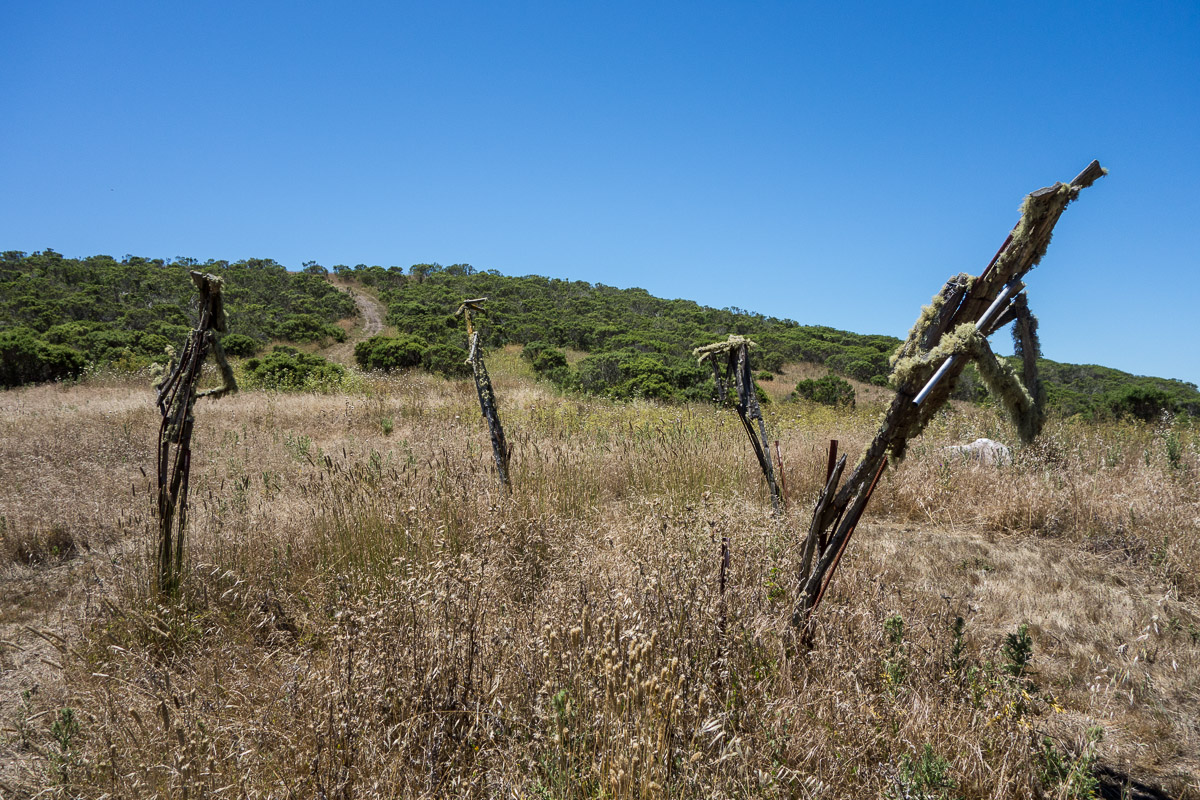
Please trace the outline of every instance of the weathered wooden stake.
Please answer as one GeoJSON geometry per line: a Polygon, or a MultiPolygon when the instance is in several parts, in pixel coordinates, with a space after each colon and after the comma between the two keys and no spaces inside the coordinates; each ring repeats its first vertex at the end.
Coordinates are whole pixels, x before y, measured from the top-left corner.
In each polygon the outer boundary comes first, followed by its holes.
{"type": "Polygon", "coordinates": [[[217,334],[226,332],[227,324],[222,295],[222,278],[193,271],[190,275],[199,292],[200,314],[196,328],[190,333],[178,358],[168,365],[164,379],[157,386],[156,402],[162,416],[160,430],[157,471],[159,531],[157,589],[166,596],[178,593],[182,572],[183,543],[187,517],[187,494],[190,469],[190,443],[194,422],[193,407],[200,397],[218,397],[238,389],[217,334]],[[195,387],[200,377],[204,361],[211,351],[221,372],[223,384],[219,388],[197,393],[195,387]]]}
{"type": "Polygon", "coordinates": [[[780,448],[780,442],[777,438],[774,442],[775,449],[776,463],[778,471],[778,477],[781,500],[786,511],[787,505],[787,499],[786,476],[780,448]]]}
{"type": "Polygon", "coordinates": [[[768,485],[774,510],[779,513],[781,506],[781,495],[776,480],[769,452],[770,445],[750,366],[749,348],[756,345],[747,338],[731,334],[726,341],[696,348],[693,352],[701,363],[708,360],[712,367],[720,405],[726,404],[730,384],[735,387],[737,396],[736,409],[743,424],[768,485]],[[718,356],[724,356],[725,368],[723,375],[717,360],[718,356]],[[752,421],[757,422],[757,433],[752,421]]]}
{"type": "Polygon", "coordinates": [[[479,333],[474,330],[472,314],[476,312],[485,313],[482,304],[488,298],[483,297],[463,301],[455,315],[462,315],[466,321],[469,344],[469,354],[467,362],[472,368],[482,414],[488,425],[499,479],[505,491],[511,493],[511,485],[509,471],[509,463],[511,452],[506,442],[503,429],[496,406],[494,393],[483,358],[479,342],[479,333]]]}
{"type": "Polygon", "coordinates": [[[1036,372],[1036,322],[1029,313],[1022,279],[1046,253],[1053,228],[1068,204],[1106,172],[1095,160],[1068,184],[1058,183],[1031,193],[1022,204],[1020,220],[983,273],[975,279],[963,273],[949,280],[930,305],[925,308],[905,343],[894,354],[892,380],[897,393],[882,425],[844,485],[837,489],[845,464],[844,456],[835,464],[816,503],[810,528],[802,547],[798,599],[792,619],[795,626],[807,624],[825,592],[843,552],[889,459],[896,462],[903,458],[908,440],[918,435],[948,399],[967,362],[975,361],[988,388],[998,395],[1017,424],[1021,438],[1027,441],[1039,434],[1044,419],[1040,386],[1036,372]],[[985,338],[1014,319],[1018,352],[1023,356],[1023,381],[991,351],[985,338]]]}

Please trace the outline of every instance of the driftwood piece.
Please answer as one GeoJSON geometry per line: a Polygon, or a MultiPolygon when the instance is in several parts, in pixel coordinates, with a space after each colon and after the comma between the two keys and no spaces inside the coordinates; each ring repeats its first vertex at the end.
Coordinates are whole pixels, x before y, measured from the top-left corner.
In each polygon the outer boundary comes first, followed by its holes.
{"type": "Polygon", "coordinates": [[[1020,323],[1027,310],[1021,279],[1040,261],[1046,251],[1054,227],[1067,205],[1106,172],[1095,160],[1068,184],[1058,183],[1031,193],[1022,204],[1020,220],[984,271],[976,278],[961,274],[949,280],[922,313],[908,338],[894,354],[892,380],[897,392],[881,426],[852,472],[830,502],[825,496],[831,487],[822,492],[802,552],[799,596],[792,619],[799,626],[811,617],[889,459],[899,461],[905,454],[907,442],[920,433],[935,413],[946,403],[968,361],[977,360],[986,383],[1000,395],[1016,419],[1023,438],[1040,430],[1040,385],[1036,377],[1036,321],[1020,323]],[[1010,317],[1019,323],[1014,334],[1023,350],[1025,386],[987,348],[985,337],[1010,317]]]}
{"type": "Polygon", "coordinates": [[[770,456],[768,433],[759,403],[750,365],[749,349],[756,345],[746,337],[731,334],[726,341],[695,348],[693,352],[701,363],[708,361],[712,367],[718,394],[718,404],[726,405],[730,386],[736,389],[736,409],[758,460],[770,493],[773,507],[776,512],[780,511],[782,499],[770,456]],[[720,361],[725,362],[723,375],[720,361]]]}
{"type": "Polygon", "coordinates": [[[191,451],[190,444],[194,421],[194,403],[201,397],[218,397],[237,390],[236,382],[217,335],[227,331],[227,321],[223,306],[222,280],[218,277],[193,271],[190,275],[199,293],[200,314],[196,328],[190,333],[178,357],[169,364],[164,378],[157,386],[156,404],[161,414],[157,468],[157,480],[159,529],[157,586],[161,593],[171,595],[178,591],[182,570],[183,544],[187,518],[187,498],[191,451]],[[195,387],[200,377],[204,361],[211,352],[222,375],[222,387],[198,393],[195,387]]]}
{"type": "Polygon", "coordinates": [[[473,327],[473,313],[485,313],[482,304],[488,298],[482,297],[464,301],[456,311],[456,315],[462,315],[466,321],[469,343],[469,355],[466,363],[471,366],[483,417],[487,423],[493,449],[494,460],[500,482],[506,492],[511,492],[511,486],[509,466],[511,451],[507,444],[495,401],[495,396],[482,354],[478,333],[473,327]]]}

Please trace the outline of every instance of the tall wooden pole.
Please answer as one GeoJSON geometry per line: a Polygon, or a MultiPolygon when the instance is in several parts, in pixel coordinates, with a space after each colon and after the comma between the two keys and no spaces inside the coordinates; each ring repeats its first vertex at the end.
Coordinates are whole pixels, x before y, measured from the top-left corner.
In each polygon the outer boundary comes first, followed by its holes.
{"type": "Polygon", "coordinates": [[[469,351],[467,363],[471,366],[483,417],[487,423],[493,448],[494,459],[500,481],[505,491],[511,493],[511,484],[509,468],[510,450],[507,444],[495,401],[495,396],[482,354],[479,339],[479,333],[474,329],[472,316],[474,312],[483,312],[482,303],[488,299],[483,297],[464,301],[455,313],[464,317],[468,331],[469,351]]]}

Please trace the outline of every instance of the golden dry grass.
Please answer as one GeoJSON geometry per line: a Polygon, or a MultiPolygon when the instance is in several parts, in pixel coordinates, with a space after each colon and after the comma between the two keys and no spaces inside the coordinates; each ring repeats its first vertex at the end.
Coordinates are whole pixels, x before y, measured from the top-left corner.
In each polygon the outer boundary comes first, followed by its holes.
{"type": "Polygon", "coordinates": [[[365,379],[355,395],[244,394],[198,404],[184,596],[178,605],[159,605],[150,591],[153,508],[151,465],[158,424],[149,389],[125,378],[0,392],[0,581],[24,589],[0,607],[0,690],[5,696],[0,793],[128,797],[803,797],[940,796],[910,768],[929,746],[960,797],[1071,796],[1072,785],[1048,771],[1045,738],[1068,765],[1091,759],[1182,797],[1200,793],[1200,579],[1197,436],[1192,427],[1051,423],[1038,446],[1017,451],[1016,464],[991,469],[946,457],[940,447],[984,436],[1007,439],[1006,426],[988,411],[959,410],[940,417],[881,486],[823,606],[812,649],[799,644],[789,625],[797,544],[823,475],[828,438],[854,457],[873,432],[877,408],[844,413],[785,403],[767,407],[785,462],[789,510],[775,520],[739,421],[709,406],[626,405],[559,395],[533,383],[516,350],[488,359],[513,455],[513,496],[499,492],[473,386],[417,375],[365,379]],[[1009,676],[1001,645],[1024,622],[1033,640],[1030,676],[1009,676]],[[725,595],[718,592],[722,537],[733,555],[725,595]],[[80,727],[63,742],[62,708],[72,708],[80,727]],[[1089,746],[1086,731],[1097,724],[1104,738],[1089,746]]]}

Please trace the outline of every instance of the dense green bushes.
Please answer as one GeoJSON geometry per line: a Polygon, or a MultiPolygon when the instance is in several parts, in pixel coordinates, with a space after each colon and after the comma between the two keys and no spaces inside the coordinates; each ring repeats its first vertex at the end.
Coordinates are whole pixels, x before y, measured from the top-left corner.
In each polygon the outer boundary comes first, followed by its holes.
{"type": "Polygon", "coordinates": [[[313,342],[328,338],[338,342],[345,341],[346,337],[345,331],[336,325],[322,321],[317,315],[308,313],[291,315],[279,321],[275,328],[275,332],[278,338],[296,342],[313,342]]]}
{"type": "Polygon", "coordinates": [[[1139,385],[1131,385],[1105,393],[1102,397],[1102,408],[1115,418],[1133,417],[1145,421],[1152,421],[1166,414],[1176,413],[1179,409],[1178,404],[1170,393],[1158,387],[1139,385]]]}
{"type": "MultiPolygon", "coordinates": [[[[329,284],[319,273],[291,273],[271,260],[253,259],[239,262],[147,259],[127,255],[121,262],[106,255],[73,260],[51,250],[28,254],[16,251],[0,252],[0,329],[28,329],[36,342],[70,349],[87,363],[135,368],[164,359],[167,345],[179,347],[194,324],[195,289],[187,273],[193,268],[225,278],[225,304],[231,330],[243,340],[233,339],[227,348],[231,353],[249,355],[273,338],[294,341],[345,340],[345,332],[333,322],[356,313],[353,300],[329,284]]],[[[74,359],[55,350],[45,350],[46,357],[61,363],[50,372],[78,373],[74,359]]],[[[8,370],[23,381],[39,380],[40,370],[8,370]]]]}
{"type": "Polygon", "coordinates": [[[453,313],[464,297],[488,296],[487,315],[478,321],[485,346],[496,347],[511,343],[538,345],[526,354],[538,375],[558,385],[621,398],[638,396],[666,399],[711,399],[713,388],[710,373],[696,366],[690,350],[733,332],[761,336],[765,345],[754,353],[757,368],[778,371],[785,361],[800,359],[807,341],[834,340],[826,343],[830,355],[844,352],[850,341],[881,370],[886,370],[887,356],[898,341],[882,337],[859,337],[825,328],[810,328],[733,309],[709,309],[685,300],[662,301],[639,289],[621,290],[601,285],[533,277],[511,278],[461,265],[416,265],[407,271],[363,266],[334,270],[345,277],[356,277],[376,287],[389,307],[389,321],[405,334],[420,338],[431,346],[443,344],[466,348],[465,332],[453,313]],[[562,352],[563,348],[586,351],[589,355],[572,368],[562,352]],[[538,360],[537,355],[546,347],[555,349],[538,360]]]}
{"type": "MultiPolygon", "coordinates": [[[[708,372],[690,369],[691,349],[734,333],[748,336],[760,345],[753,353],[754,369],[778,372],[786,362],[818,363],[843,376],[879,386],[888,386],[890,356],[900,341],[892,336],[855,334],[823,326],[807,326],[734,308],[715,309],[684,300],[664,300],[639,289],[620,290],[610,286],[532,276],[506,277],[492,271],[480,272],[467,265],[442,266],[423,264],[408,269],[373,267],[344,268],[341,274],[371,282],[389,306],[389,321],[401,331],[428,341],[465,347],[465,334],[452,313],[464,297],[488,296],[488,315],[480,322],[486,346],[535,343],[583,351],[589,355],[572,367],[545,363],[537,373],[558,385],[621,397],[638,395],[670,398],[711,397],[713,389],[708,372]]],[[[1104,394],[1127,385],[1155,386],[1171,396],[1172,408],[1200,415],[1200,395],[1195,386],[1179,381],[1136,377],[1114,370],[1040,361],[1051,404],[1063,413],[1110,414],[1112,406],[1104,394]]],[[[977,402],[988,396],[974,370],[969,368],[959,382],[954,397],[977,402]]]]}
{"type": "Polygon", "coordinates": [[[427,371],[451,379],[463,378],[472,375],[472,369],[467,362],[468,352],[462,348],[447,344],[435,344],[427,349],[422,357],[422,365],[427,371]]]}
{"type": "Polygon", "coordinates": [[[244,364],[249,388],[261,388],[282,391],[330,391],[340,387],[347,374],[342,366],[315,355],[304,353],[290,347],[276,345],[266,357],[249,359],[244,364]]]}
{"type": "Polygon", "coordinates": [[[224,336],[221,340],[222,347],[227,355],[238,357],[248,357],[253,355],[258,352],[261,347],[259,343],[252,338],[241,334],[233,333],[224,336]]]}
{"type": "Polygon", "coordinates": [[[428,346],[425,340],[415,336],[402,335],[398,336],[376,336],[358,343],[355,347],[355,360],[362,369],[367,370],[389,371],[420,366],[428,346]]]}
{"type": "Polygon", "coordinates": [[[846,381],[831,373],[819,379],[806,379],[799,382],[796,387],[795,393],[800,398],[825,405],[854,407],[855,403],[855,393],[853,387],[846,381]]]}
{"type": "Polygon", "coordinates": [[[421,367],[432,373],[448,378],[460,378],[471,374],[471,368],[467,363],[468,351],[454,345],[441,343],[430,346],[423,338],[405,334],[395,336],[376,336],[358,343],[354,352],[356,362],[364,370],[390,371],[421,367]]]}
{"type": "Polygon", "coordinates": [[[9,388],[27,383],[56,380],[78,376],[86,365],[86,360],[82,354],[67,347],[47,342],[27,328],[15,328],[0,332],[0,387],[9,388]]]}
{"type": "MultiPolygon", "coordinates": [[[[477,320],[485,348],[524,343],[534,373],[560,387],[622,398],[711,399],[715,390],[709,372],[696,366],[690,350],[733,333],[751,337],[759,346],[752,352],[755,370],[778,373],[785,363],[803,361],[821,364],[840,375],[882,386],[888,385],[888,357],[900,341],[889,336],[855,334],[822,326],[807,326],[734,308],[715,309],[684,300],[663,300],[641,290],[531,276],[509,277],[464,265],[420,264],[407,268],[334,265],[334,274],[374,287],[389,308],[389,322],[398,328],[399,337],[377,337],[356,347],[356,359],[363,368],[385,370],[419,367],[450,377],[467,376],[465,330],[453,313],[465,297],[488,296],[487,314],[477,320]],[[563,350],[568,348],[588,354],[572,366],[563,350]]],[[[303,273],[290,273],[273,261],[257,258],[239,262],[147,259],[128,256],[119,261],[105,255],[73,260],[48,250],[30,255],[13,251],[0,253],[0,330],[21,328],[20,368],[5,366],[8,381],[42,380],[34,375],[78,375],[78,362],[136,367],[164,359],[167,345],[178,347],[190,329],[194,291],[186,272],[193,268],[223,276],[230,330],[224,344],[231,355],[251,356],[272,338],[292,341],[345,340],[344,331],[333,323],[356,312],[352,299],[327,283],[325,267],[308,262],[303,273]]],[[[1050,405],[1066,415],[1154,417],[1164,411],[1200,414],[1200,394],[1192,383],[1135,376],[1102,367],[1041,362],[1050,405]]],[[[988,396],[974,370],[968,367],[955,389],[955,398],[979,402],[988,396]]]]}
{"type": "Polygon", "coordinates": [[[572,385],[574,379],[565,353],[560,349],[541,341],[537,341],[526,344],[522,351],[522,357],[530,362],[535,374],[544,379],[548,380],[561,388],[566,388],[572,385]]]}
{"type": "Polygon", "coordinates": [[[1065,415],[1081,414],[1086,417],[1131,416],[1146,419],[1156,417],[1164,411],[1173,413],[1185,412],[1195,416],[1200,415],[1200,398],[1195,385],[1176,380],[1137,376],[1102,366],[1066,364],[1039,359],[1038,364],[1047,390],[1049,403],[1065,415]]]}

